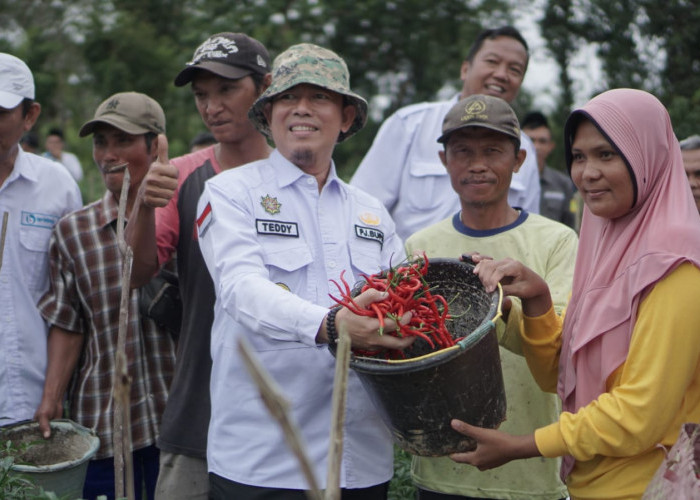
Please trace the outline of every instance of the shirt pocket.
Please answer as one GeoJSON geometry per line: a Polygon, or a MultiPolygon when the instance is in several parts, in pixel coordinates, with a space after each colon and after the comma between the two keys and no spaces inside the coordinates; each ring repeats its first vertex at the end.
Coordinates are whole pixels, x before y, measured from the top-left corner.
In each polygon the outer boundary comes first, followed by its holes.
{"type": "Polygon", "coordinates": [[[449,177],[445,168],[436,157],[436,161],[412,161],[409,166],[408,189],[403,191],[406,193],[405,200],[408,207],[417,210],[424,210],[437,206],[444,197],[453,192],[449,181],[449,177]]]}
{"type": "Polygon", "coordinates": [[[355,276],[362,280],[362,275],[371,275],[382,271],[381,252],[380,246],[377,242],[369,241],[356,241],[350,244],[350,256],[353,274],[355,276]]]}
{"type": "Polygon", "coordinates": [[[35,292],[42,292],[46,289],[48,282],[48,256],[49,242],[51,231],[43,228],[20,226],[20,232],[19,237],[22,254],[20,260],[23,275],[30,291],[35,292]]]}
{"type": "Polygon", "coordinates": [[[263,249],[263,260],[269,274],[269,279],[275,283],[288,289],[294,293],[304,296],[303,288],[306,288],[308,266],[314,261],[309,247],[304,242],[296,241],[290,244],[286,242],[276,242],[266,245],[263,249]]]}

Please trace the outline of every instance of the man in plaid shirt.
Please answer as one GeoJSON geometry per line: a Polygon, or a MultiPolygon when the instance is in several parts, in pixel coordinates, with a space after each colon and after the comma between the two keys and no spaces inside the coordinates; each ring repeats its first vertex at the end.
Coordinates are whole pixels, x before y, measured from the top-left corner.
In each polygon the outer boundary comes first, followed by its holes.
{"type": "MultiPolygon", "coordinates": [[[[100,448],[89,466],[83,496],[88,500],[102,494],[114,499],[113,416],[112,389],[120,311],[122,260],[117,238],[118,205],[125,169],[129,168],[131,178],[126,213],[128,219],[140,183],[158,152],[157,134],[165,132],[165,116],[158,103],[144,94],[127,92],[113,95],[98,107],[94,119],[83,125],[79,136],[93,135],[93,157],[102,174],[107,190],[102,198],[61,219],[54,228],[50,243],[50,288],[38,304],[41,314],[50,326],[48,342],[48,364],[42,400],[35,415],[46,438],[50,435],[48,420],[63,416],[63,402],[67,391],[69,417],[86,427],[95,429],[100,439],[100,448]]],[[[174,368],[174,342],[168,334],[152,320],[139,315],[139,289],[131,290],[126,344],[127,369],[131,378],[130,405],[136,497],[140,498],[143,485],[152,499],[158,473],[159,455],[155,443],[174,368]]]]}

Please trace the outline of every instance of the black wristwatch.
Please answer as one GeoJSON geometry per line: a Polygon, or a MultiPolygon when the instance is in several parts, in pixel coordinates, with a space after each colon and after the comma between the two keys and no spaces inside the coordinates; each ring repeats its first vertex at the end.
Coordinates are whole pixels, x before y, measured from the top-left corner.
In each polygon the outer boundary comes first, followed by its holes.
{"type": "Polygon", "coordinates": [[[335,320],[336,315],[338,311],[343,307],[339,305],[330,310],[326,317],[326,331],[329,344],[338,344],[338,333],[336,329],[335,320]]]}

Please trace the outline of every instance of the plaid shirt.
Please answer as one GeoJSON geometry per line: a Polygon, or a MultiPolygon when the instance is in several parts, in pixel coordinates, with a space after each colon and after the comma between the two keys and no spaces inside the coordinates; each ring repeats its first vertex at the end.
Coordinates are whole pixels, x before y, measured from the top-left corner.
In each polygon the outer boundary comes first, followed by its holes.
{"type": "MultiPolygon", "coordinates": [[[[70,418],[87,427],[95,429],[101,441],[96,458],[113,457],[113,421],[112,382],[115,366],[121,294],[122,257],[118,247],[116,232],[118,206],[112,194],[107,191],[102,198],[61,219],[54,229],[50,243],[50,289],[41,299],[38,306],[43,317],[48,323],[69,331],[82,333],[85,337],[81,356],[68,392],[70,418]]],[[[132,290],[129,306],[129,322],[126,341],[128,372],[131,377],[131,430],[134,450],[149,446],[155,442],[174,369],[175,347],[171,337],[151,320],[139,315],[138,300],[139,290],[132,290]]]]}

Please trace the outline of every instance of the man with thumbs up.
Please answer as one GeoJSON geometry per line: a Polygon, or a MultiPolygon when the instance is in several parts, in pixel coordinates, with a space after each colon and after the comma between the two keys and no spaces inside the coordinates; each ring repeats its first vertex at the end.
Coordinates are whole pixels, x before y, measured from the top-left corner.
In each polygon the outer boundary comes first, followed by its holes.
{"type": "MultiPolygon", "coordinates": [[[[90,500],[102,494],[114,499],[114,471],[112,377],[116,370],[115,357],[120,318],[122,259],[117,237],[118,208],[125,170],[130,172],[130,185],[126,205],[126,218],[130,218],[138,187],[159,149],[158,134],[165,133],[165,117],[159,103],[142,93],[123,92],[111,96],[97,108],[94,119],[82,125],[79,136],[93,135],[93,157],[102,174],[107,189],[102,198],[62,218],[54,227],[50,241],[50,288],[37,304],[44,319],[50,326],[48,341],[48,362],[42,399],[35,416],[45,437],[50,435],[49,420],[63,416],[64,397],[67,393],[69,417],[86,427],[95,429],[100,441],[100,447],[89,465],[82,498],[90,500]]],[[[129,300],[129,312],[126,338],[127,370],[131,378],[130,403],[136,499],[140,499],[143,488],[153,498],[159,465],[159,453],[155,442],[174,370],[175,348],[172,338],[152,320],[139,315],[139,290],[132,290],[129,300]]]]}
{"type": "Polygon", "coordinates": [[[221,172],[268,156],[271,150],[266,139],[248,119],[248,110],[270,83],[270,60],[268,52],[260,42],[242,33],[219,33],[208,38],[195,51],[192,59],[175,78],[175,86],[183,86],[190,83],[196,106],[204,123],[219,143],[168,162],[167,138],[159,136],[158,160],[151,167],[141,187],[135,210],[127,228],[127,240],[134,252],[132,286],[139,286],[149,279],[176,254],[182,310],[182,320],[178,342],[176,372],[157,444],[161,451],[161,472],[156,493],[158,499],[177,500],[208,499],[209,486],[206,455],[210,408],[209,380],[211,368],[210,331],[213,320],[214,287],[201,255],[196,237],[195,224],[197,204],[206,180],[221,172]]]}

